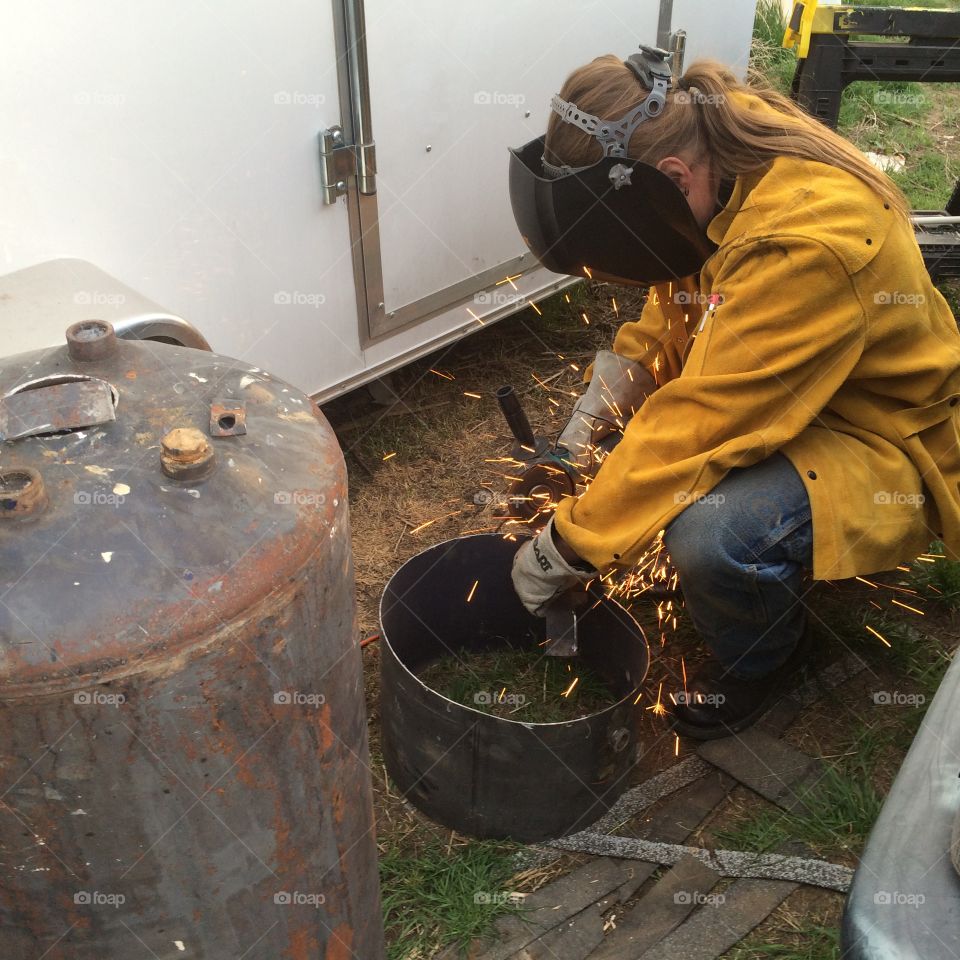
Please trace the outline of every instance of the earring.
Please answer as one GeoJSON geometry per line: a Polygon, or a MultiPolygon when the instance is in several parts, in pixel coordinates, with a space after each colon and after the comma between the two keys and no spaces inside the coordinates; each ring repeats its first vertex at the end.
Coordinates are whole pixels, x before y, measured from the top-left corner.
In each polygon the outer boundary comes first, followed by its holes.
{"type": "Polygon", "coordinates": [[[685,197],[688,197],[690,193],[689,187],[688,187],[684,189],[684,193],[685,197]]]}

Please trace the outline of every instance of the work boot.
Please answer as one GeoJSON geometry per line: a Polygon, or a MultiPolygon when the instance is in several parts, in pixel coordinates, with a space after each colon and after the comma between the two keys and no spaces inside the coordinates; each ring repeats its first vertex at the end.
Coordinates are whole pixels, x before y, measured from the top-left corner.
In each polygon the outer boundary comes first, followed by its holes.
{"type": "Polygon", "coordinates": [[[678,735],[700,740],[715,739],[731,735],[752,725],[789,688],[795,683],[801,673],[813,646],[811,633],[808,628],[787,661],[771,673],[759,678],[742,679],[730,674],[716,659],[711,659],[694,671],[680,700],[671,710],[674,719],[673,728],[678,735]]]}

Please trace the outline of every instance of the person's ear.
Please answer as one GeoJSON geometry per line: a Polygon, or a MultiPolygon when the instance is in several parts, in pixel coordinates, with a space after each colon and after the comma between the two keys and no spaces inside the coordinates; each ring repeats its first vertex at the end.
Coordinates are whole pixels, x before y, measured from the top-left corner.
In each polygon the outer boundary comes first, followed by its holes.
{"type": "Polygon", "coordinates": [[[663,159],[655,166],[658,170],[670,177],[685,194],[689,195],[692,179],[692,172],[689,166],[678,157],[672,156],[663,159]]]}

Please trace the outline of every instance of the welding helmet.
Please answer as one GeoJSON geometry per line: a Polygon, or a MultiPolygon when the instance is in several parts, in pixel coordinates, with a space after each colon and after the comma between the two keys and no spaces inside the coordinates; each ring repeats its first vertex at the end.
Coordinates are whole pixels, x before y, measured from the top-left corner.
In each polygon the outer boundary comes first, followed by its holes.
{"type": "Polygon", "coordinates": [[[605,120],[584,112],[556,94],[550,108],[566,121],[594,137],[603,149],[603,157],[594,164],[578,167],[550,164],[544,157],[545,135],[511,151],[509,181],[512,210],[525,243],[543,266],[558,273],[584,276],[584,267],[601,279],[646,284],[671,280],[697,273],[716,247],[707,237],[677,184],[655,167],[626,156],[632,134],[639,125],[661,114],[667,103],[667,94],[674,84],[669,52],[641,45],[641,51],[624,61],[649,92],[643,101],[618,120],[605,120]]]}

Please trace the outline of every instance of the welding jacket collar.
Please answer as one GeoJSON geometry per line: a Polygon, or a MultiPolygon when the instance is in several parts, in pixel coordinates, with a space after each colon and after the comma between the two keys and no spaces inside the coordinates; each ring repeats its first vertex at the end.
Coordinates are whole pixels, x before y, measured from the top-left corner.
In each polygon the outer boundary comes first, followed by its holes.
{"type": "Polygon", "coordinates": [[[597,279],[645,284],[666,281],[696,273],[716,248],[697,221],[681,191],[671,179],[651,165],[625,157],[608,156],[589,166],[562,171],[560,176],[547,175],[543,163],[545,136],[510,151],[509,189],[514,216],[525,243],[543,266],[558,273],[584,276],[586,266],[597,279]]]}

